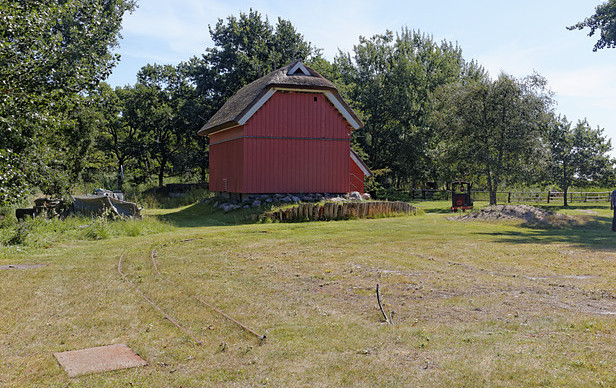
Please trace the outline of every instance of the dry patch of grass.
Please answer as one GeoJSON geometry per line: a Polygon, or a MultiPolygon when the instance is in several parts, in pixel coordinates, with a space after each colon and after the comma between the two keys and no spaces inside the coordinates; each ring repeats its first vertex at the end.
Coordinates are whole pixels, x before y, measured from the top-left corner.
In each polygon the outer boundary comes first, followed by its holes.
{"type": "Polygon", "coordinates": [[[612,361],[616,355],[613,337],[616,327],[616,244],[607,219],[608,209],[592,209],[598,213],[586,227],[550,229],[526,228],[515,222],[448,221],[445,215],[433,214],[404,218],[292,224],[264,224],[180,229],[158,235],[71,244],[34,254],[18,253],[10,264],[36,263],[48,266],[20,271],[2,271],[0,314],[6,324],[0,326],[0,385],[103,386],[258,386],[575,386],[616,384],[612,361]],[[52,357],[53,352],[125,342],[150,363],[147,367],[68,379],[52,357]],[[117,273],[118,257],[125,251],[123,270],[138,287],[205,344],[200,347],[147,304],[117,273]],[[192,293],[211,303],[257,331],[268,334],[265,344],[188,295],[192,293]],[[394,311],[394,325],[384,324],[374,294],[378,282],[387,312],[394,311]],[[160,273],[180,286],[167,284],[155,271],[149,253],[156,248],[160,273]]]}

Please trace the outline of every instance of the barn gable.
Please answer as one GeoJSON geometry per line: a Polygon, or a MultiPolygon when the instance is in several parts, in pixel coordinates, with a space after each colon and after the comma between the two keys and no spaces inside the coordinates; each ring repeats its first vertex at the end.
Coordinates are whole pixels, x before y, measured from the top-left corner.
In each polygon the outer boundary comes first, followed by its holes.
{"type": "Polygon", "coordinates": [[[349,192],[351,188],[363,191],[364,164],[354,161],[359,158],[350,151],[351,130],[361,128],[362,123],[340,96],[334,85],[300,61],[296,61],[243,87],[204,125],[198,134],[210,137],[210,187],[212,191],[240,193],[298,193],[319,192],[340,193],[349,192]]]}
{"type": "Polygon", "coordinates": [[[355,130],[363,126],[360,120],[342,98],[333,84],[311,68],[306,66],[300,61],[295,61],[243,87],[222,106],[199,131],[198,134],[203,136],[236,126],[245,124],[276,92],[285,91],[312,91],[325,95],[355,130]]]}

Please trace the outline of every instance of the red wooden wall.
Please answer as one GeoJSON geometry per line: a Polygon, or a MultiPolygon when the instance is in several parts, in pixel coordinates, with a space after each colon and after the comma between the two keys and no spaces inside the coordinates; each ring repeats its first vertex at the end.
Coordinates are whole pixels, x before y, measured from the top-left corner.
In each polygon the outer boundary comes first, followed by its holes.
{"type": "Polygon", "coordinates": [[[349,168],[350,126],[323,94],[317,93],[282,92],[278,91],[268,101],[245,125],[246,144],[244,185],[246,192],[256,193],[285,192],[295,193],[304,192],[320,192],[343,193],[349,191],[349,168]]]}
{"type": "Polygon", "coordinates": [[[220,192],[234,192],[239,193],[243,192],[243,180],[244,148],[243,127],[240,126],[235,128],[209,135],[210,139],[210,148],[209,163],[210,167],[209,186],[211,191],[220,192]],[[227,183],[225,188],[225,179],[227,183]]]}
{"type": "Polygon", "coordinates": [[[322,93],[283,92],[277,91],[243,126],[210,135],[210,190],[215,191],[223,191],[223,179],[227,179],[227,191],[242,193],[287,193],[316,192],[345,193],[350,191],[350,168],[352,163],[349,156],[351,127],[322,93]]]}
{"type": "Polygon", "coordinates": [[[350,158],[350,191],[357,191],[363,194],[365,189],[364,186],[364,174],[360,167],[350,158]]]}

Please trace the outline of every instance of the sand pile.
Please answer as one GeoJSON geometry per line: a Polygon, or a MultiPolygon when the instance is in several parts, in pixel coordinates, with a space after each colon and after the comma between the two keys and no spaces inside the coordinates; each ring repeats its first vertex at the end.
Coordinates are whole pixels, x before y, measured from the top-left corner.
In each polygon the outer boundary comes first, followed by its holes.
{"type": "Polygon", "coordinates": [[[522,220],[529,224],[558,224],[558,225],[575,220],[571,217],[556,213],[543,209],[528,205],[497,205],[484,208],[478,211],[469,213],[454,217],[448,219],[461,221],[468,220],[483,220],[487,221],[510,220],[522,220]]]}

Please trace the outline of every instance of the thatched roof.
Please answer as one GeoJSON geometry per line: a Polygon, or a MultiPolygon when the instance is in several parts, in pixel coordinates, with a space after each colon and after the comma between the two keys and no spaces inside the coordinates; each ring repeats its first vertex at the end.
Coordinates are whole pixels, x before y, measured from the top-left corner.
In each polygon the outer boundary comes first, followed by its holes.
{"type": "Polygon", "coordinates": [[[250,112],[259,102],[263,103],[272,94],[271,90],[277,88],[296,89],[309,91],[314,90],[329,92],[340,103],[337,109],[347,111],[340,113],[346,114],[353,119],[360,128],[362,125],[360,120],[342,98],[333,84],[313,69],[305,65],[300,61],[295,61],[262,77],[243,87],[224,104],[208,121],[199,131],[198,134],[204,136],[223,129],[243,124],[242,119],[246,119],[247,115],[251,116],[250,112]]]}

